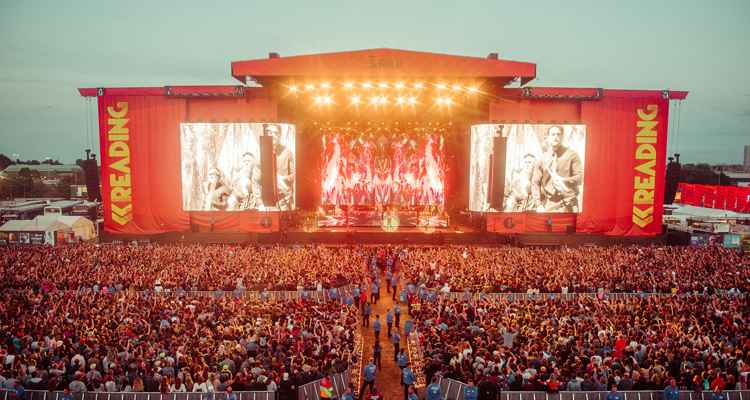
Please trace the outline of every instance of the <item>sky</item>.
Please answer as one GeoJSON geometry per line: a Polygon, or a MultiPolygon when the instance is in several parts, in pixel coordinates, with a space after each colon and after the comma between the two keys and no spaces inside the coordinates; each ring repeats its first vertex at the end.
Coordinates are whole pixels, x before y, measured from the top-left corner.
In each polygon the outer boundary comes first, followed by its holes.
{"type": "Polygon", "coordinates": [[[671,117],[668,153],[680,152],[682,163],[742,163],[744,146],[750,142],[750,1],[576,1],[374,1],[126,1],[22,1],[0,0],[0,153],[23,160],[52,158],[68,164],[85,157],[85,149],[91,147],[92,136],[98,140],[97,116],[91,129],[85,101],[76,88],[184,85],[238,85],[230,75],[230,62],[266,58],[271,51],[286,56],[387,47],[400,49],[482,57],[498,52],[500,59],[537,63],[537,79],[527,86],[556,87],[599,87],[611,89],[685,90],[691,92],[679,108],[679,124],[671,117]]]}

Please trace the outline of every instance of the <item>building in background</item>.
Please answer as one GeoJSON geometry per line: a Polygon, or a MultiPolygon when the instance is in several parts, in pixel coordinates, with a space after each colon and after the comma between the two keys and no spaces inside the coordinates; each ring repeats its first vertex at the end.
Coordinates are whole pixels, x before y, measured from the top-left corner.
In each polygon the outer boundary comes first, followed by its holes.
{"type": "Polygon", "coordinates": [[[746,172],[750,172],[750,145],[746,145],[744,149],[744,161],[743,165],[746,172]]]}

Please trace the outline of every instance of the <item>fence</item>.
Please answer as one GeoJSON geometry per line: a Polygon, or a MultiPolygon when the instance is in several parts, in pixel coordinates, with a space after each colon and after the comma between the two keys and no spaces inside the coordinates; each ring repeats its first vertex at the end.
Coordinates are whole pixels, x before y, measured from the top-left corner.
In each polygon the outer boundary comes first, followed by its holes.
{"type": "MultiPolygon", "coordinates": [[[[320,398],[321,386],[320,381],[316,381],[300,386],[297,390],[298,400],[316,400],[320,398]]],[[[341,397],[344,393],[349,384],[350,375],[348,370],[342,373],[334,375],[330,379],[333,389],[332,398],[341,397]]],[[[241,400],[247,400],[246,398],[241,400]]]]}
{"type": "MultiPolygon", "coordinates": [[[[550,394],[543,392],[511,392],[491,393],[488,395],[479,394],[479,399],[506,400],[604,400],[608,392],[560,392],[557,394],[550,394]]],[[[438,382],[443,394],[442,399],[464,400],[464,388],[468,386],[463,383],[450,379],[439,377],[438,382]]],[[[618,391],[622,396],[623,400],[663,400],[663,391],[618,391]]],[[[680,400],[711,400],[711,395],[714,391],[704,391],[699,393],[692,391],[681,391],[680,396],[680,400]]],[[[750,391],[724,391],[729,400],[750,400],[750,391]]]]}

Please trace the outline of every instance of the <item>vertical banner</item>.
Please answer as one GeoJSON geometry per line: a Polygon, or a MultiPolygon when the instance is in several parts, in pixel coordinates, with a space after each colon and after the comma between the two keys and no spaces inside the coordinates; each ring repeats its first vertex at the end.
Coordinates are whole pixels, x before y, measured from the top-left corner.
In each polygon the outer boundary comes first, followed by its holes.
{"type": "Polygon", "coordinates": [[[726,189],[726,187],[722,186],[717,186],[716,189],[715,193],[715,197],[714,208],[719,209],[725,209],[726,189]]]}
{"type": "Polygon", "coordinates": [[[714,195],[716,187],[717,186],[707,185],[704,188],[704,207],[710,208],[714,208],[714,195]]]}
{"type": "Polygon", "coordinates": [[[650,236],[661,233],[665,179],[667,124],[669,112],[669,100],[661,99],[606,98],[602,100],[582,101],[581,118],[587,128],[586,143],[586,163],[584,177],[583,208],[577,218],[577,233],[599,233],[618,236],[650,236]]]}
{"type": "Polygon", "coordinates": [[[737,187],[737,206],[736,208],[738,212],[746,213],[748,212],[747,208],[748,204],[748,197],[750,194],[750,188],[746,187],[737,187]]]}
{"type": "Polygon", "coordinates": [[[703,207],[703,202],[704,192],[705,186],[697,183],[694,187],[693,201],[692,205],[699,207],[703,207]]]}
{"type": "Polygon", "coordinates": [[[737,194],[737,187],[731,186],[727,186],[726,189],[726,200],[725,209],[729,211],[735,211],[736,209],[735,204],[736,206],[737,194]]]}

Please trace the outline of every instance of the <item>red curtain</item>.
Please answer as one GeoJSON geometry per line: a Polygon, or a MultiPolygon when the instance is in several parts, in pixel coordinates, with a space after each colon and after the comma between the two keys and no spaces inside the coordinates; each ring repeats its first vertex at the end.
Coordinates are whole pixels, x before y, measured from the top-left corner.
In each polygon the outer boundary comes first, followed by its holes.
{"type": "Polygon", "coordinates": [[[748,198],[750,194],[750,188],[746,187],[737,187],[737,212],[747,212],[748,198]]]}
{"type": "Polygon", "coordinates": [[[693,204],[694,206],[703,207],[703,203],[704,185],[696,184],[695,183],[693,198],[693,204]]]}
{"type": "Polygon", "coordinates": [[[735,204],[736,206],[737,188],[738,187],[731,186],[727,186],[726,189],[726,208],[724,209],[731,211],[735,211],[736,209],[735,204]]]}
{"type": "Polygon", "coordinates": [[[704,189],[704,205],[702,206],[709,208],[713,208],[714,206],[714,195],[716,187],[717,186],[710,185],[706,185],[704,189]]]}
{"type": "Polygon", "coordinates": [[[487,214],[487,230],[502,233],[539,233],[548,232],[548,220],[552,219],[552,232],[557,233],[565,233],[568,226],[576,227],[577,214],[571,213],[535,213],[531,212],[523,213],[496,213],[492,212],[487,214]]]}
{"type": "Polygon", "coordinates": [[[715,199],[714,208],[719,209],[725,209],[726,193],[726,187],[722,186],[717,186],[716,188],[715,195],[715,199]]]}
{"type": "Polygon", "coordinates": [[[695,186],[694,184],[685,183],[683,187],[683,191],[681,197],[683,205],[684,204],[689,205],[693,205],[693,201],[695,186]]]}

